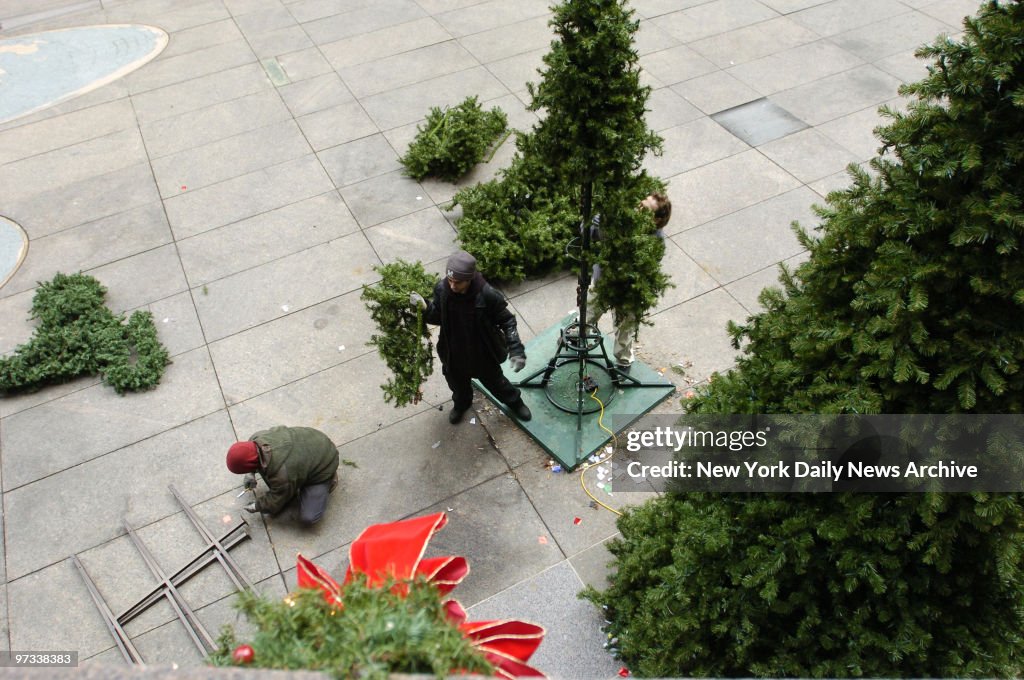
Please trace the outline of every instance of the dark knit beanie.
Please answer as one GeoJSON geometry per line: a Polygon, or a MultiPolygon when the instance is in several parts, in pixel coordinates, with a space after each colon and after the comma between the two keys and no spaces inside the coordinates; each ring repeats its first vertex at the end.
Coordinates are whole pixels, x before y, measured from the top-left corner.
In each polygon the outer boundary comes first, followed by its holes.
{"type": "Polygon", "coordinates": [[[229,449],[226,461],[228,469],[232,472],[238,474],[242,474],[256,471],[258,468],[258,451],[256,443],[252,441],[235,442],[229,449]]]}
{"type": "Polygon", "coordinates": [[[452,254],[447,261],[446,270],[446,276],[457,281],[465,281],[472,280],[476,271],[476,261],[475,257],[467,252],[461,250],[452,254]]]}

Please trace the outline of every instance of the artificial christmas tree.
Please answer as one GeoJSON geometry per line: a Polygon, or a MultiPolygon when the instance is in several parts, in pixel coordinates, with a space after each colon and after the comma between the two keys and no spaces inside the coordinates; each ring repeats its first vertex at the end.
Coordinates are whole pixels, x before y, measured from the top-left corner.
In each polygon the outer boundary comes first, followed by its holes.
{"type": "MultiPolygon", "coordinates": [[[[761,293],[765,310],[731,329],[736,347],[745,349],[735,369],[718,377],[686,404],[695,413],[1020,413],[1024,404],[1024,257],[1024,164],[1024,5],[1017,1],[985,3],[976,19],[967,20],[961,42],[942,39],[918,53],[934,60],[926,79],[902,90],[918,99],[878,132],[887,153],[872,163],[874,177],[854,169],[852,187],[828,196],[819,237],[799,232],[811,258],[793,272],[783,272],[783,289],[761,293]]],[[[628,514],[619,524],[624,538],[610,546],[618,566],[608,590],[589,597],[605,605],[623,657],[637,675],[872,677],[1008,676],[1021,674],[1024,649],[1024,503],[1018,494],[671,494],[628,514]]]]}

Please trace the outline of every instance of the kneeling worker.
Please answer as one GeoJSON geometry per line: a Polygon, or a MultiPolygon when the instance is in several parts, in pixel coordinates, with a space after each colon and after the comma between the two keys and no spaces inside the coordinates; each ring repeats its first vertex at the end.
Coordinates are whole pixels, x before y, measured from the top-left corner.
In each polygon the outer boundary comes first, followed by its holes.
{"type": "Polygon", "coordinates": [[[312,428],[278,426],[254,433],[248,441],[237,442],[229,448],[226,460],[228,469],[235,474],[245,474],[245,489],[256,489],[255,472],[259,472],[268,487],[268,491],[256,494],[256,500],[245,507],[246,512],[276,514],[297,496],[299,500],[299,518],[304,525],[309,526],[319,521],[323,516],[329,495],[338,483],[339,452],[326,434],[312,428]]]}

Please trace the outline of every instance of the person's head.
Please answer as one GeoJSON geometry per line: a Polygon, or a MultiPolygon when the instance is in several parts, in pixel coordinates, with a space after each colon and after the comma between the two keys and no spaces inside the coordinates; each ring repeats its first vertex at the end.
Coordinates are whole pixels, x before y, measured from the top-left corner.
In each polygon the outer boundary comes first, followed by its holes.
{"type": "Polygon", "coordinates": [[[452,254],[448,259],[446,266],[446,276],[448,284],[452,291],[457,294],[463,294],[468,290],[476,272],[476,258],[467,252],[461,250],[452,254]]]}
{"type": "Polygon", "coordinates": [[[257,471],[259,466],[259,457],[257,444],[253,441],[243,441],[232,444],[228,451],[226,458],[226,463],[229,470],[236,474],[243,474],[257,471]]]}
{"type": "Polygon", "coordinates": [[[656,228],[661,229],[667,225],[670,219],[672,209],[671,202],[665,194],[658,192],[653,192],[640,202],[641,207],[651,211],[654,217],[656,228]]]}

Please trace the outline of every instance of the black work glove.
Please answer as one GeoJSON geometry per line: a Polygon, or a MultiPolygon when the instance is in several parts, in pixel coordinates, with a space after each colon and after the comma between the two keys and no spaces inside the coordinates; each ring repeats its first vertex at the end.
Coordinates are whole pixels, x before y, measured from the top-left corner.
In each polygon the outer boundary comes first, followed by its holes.
{"type": "Polygon", "coordinates": [[[254,490],[257,486],[257,481],[254,473],[249,473],[244,476],[243,481],[243,485],[245,490],[254,490]]]}
{"type": "Polygon", "coordinates": [[[517,355],[510,357],[510,365],[515,373],[522,371],[525,367],[526,363],[526,358],[525,354],[523,355],[517,355]]]}

